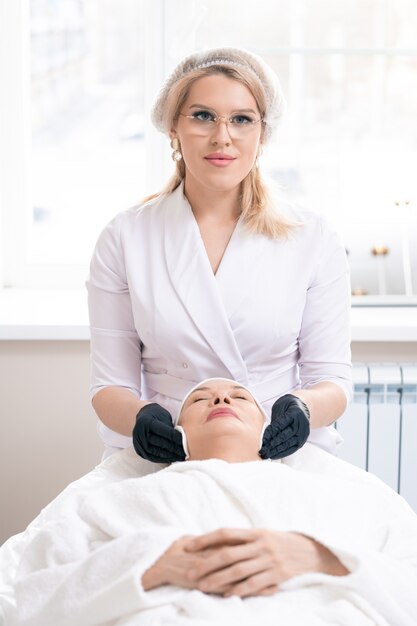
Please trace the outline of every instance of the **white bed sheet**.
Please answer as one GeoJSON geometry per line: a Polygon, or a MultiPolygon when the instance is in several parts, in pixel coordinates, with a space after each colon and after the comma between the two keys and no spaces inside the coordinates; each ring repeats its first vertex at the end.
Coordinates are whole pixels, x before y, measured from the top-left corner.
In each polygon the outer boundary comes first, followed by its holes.
{"type": "Polygon", "coordinates": [[[84,499],[88,494],[102,487],[127,478],[147,475],[160,470],[167,466],[149,462],[126,450],[122,450],[113,454],[100,463],[91,471],[79,479],[69,484],[55,499],[51,501],[29,525],[24,531],[9,538],[0,548],[0,626],[8,626],[15,617],[15,602],[14,583],[17,566],[27,545],[46,522],[54,517],[71,513],[80,501],[84,499]]]}
{"type": "MultiPolygon", "coordinates": [[[[284,475],[295,485],[294,495],[319,479],[330,506],[325,532],[314,522],[314,502],[310,497],[309,510],[285,488],[287,481],[281,482],[281,491],[274,493],[275,479],[269,483],[271,499],[266,512],[263,500],[257,499],[257,485],[268,481],[268,463],[240,464],[250,467],[243,482],[239,480],[239,464],[226,464],[221,461],[193,462],[174,465],[158,476],[136,480],[140,475],[157,471],[160,467],[138,458],[132,449],[122,451],[107,459],[90,473],[67,487],[32,523],[25,532],[10,539],[0,551],[1,580],[0,603],[4,626],[14,625],[16,616],[14,590],[16,567],[23,553],[37,556],[37,543],[41,548],[42,557],[59,577],[62,572],[61,556],[54,562],[56,548],[62,549],[45,529],[54,527],[55,520],[75,520],[74,529],[82,529],[86,521],[98,536],[98,542],[106,549],[117,541],[125,551],[121,558],[116,552],[115,565],[124,574],[128,570],[123,588],[117,582],[103,598],[104,605],[113,609],[116,602],[134,607],[131,613],[107,620],[96,617],[102,606],[94,598],[95,577],[89,580],[93,590],[84,607],[78,607],[78,592],[71,600],[80,617],[73,621],[43,613],[27,623],[43,626],[98,624],[102,626],[133,626],[151,623],[198,624],[246,623],[248,607],[252,609],[251,620],[262,614],[267,599],[253,599],[243,605],[237,598],[226,604],[216,597],[174,588],[159,588],[145,594],[139,584],[141,567],[149,567],[175,538],[190,532],[207,532],[218,524],[239,527],[268,526],[280,516],[284,527],[311,535],[329,547],[352,572],[349,576],[337,578],[321,574],[308,574],[291,579],[281,588],[276,607],[292,626],[318,625],[413,626],[417,623],[417,517],[403,499],[377,478],[307,443],[304,448],[283,462],[289,469],[281,472],[275,462],[277,480],[284,475]],[[279,493],[284,502],[295,503],[295,518],[281,516],[279,493]],[[367,528],[366,542],[356,541],[355,524],[360,528],[367,528]],[[348,498],[359,507],[351,512],[344,502],[348,498]],[[380,518],[388,520],[379,529],[371,525],[380,518]],[[223,498],[220,508],[207,506],[207,502],[219,502],[223,498]],[[224,513],[229,505],[229,524],[224,524],[224,513]],[[341,534],[337,531],[346,520],[346,531],[341,534]],[[136,507],[138,493],[144,506],[136,507]],[[109,537],[108,545],[102,542],[103,533],[109,537]],[[334,491],[339,482],[344,493],[334,491]],[[144,547],[133,553],[141,540],[144,547]],[[207,514],[202,518],[200,512],[205,506],[207,514]],[[158,532],[151,534],[154,522],[158,532]]],[[[75,582],[81,596],[86,588],[84,563],[92,551],[82,542],[78,563],[81,576],[75,582]]],[[[71,532],[63,547],[72,562],[72,549],[78,550],[77,538],[71,538],[71,532]]],[[[265,611],[261,623],[275,626],[277,622],[265,611]]],[[[52,597],[52,608],[61,611],[52,597]]],[[[306,488],[303,496],[308,499],[310,491],[306,488]]],[[[93,566],[98,550],[92,554],[93,566]]],[[[31,611],[30,595],[27,605],[31,611]]],[[[64,570],[64,588],[67,581],[64,570]]]]}

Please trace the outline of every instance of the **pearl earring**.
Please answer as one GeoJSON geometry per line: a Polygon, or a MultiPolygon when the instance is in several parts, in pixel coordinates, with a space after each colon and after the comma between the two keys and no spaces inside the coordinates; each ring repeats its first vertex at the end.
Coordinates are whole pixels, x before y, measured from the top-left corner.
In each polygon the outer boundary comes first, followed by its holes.
{"type": "Polygon", "coordinates": [[[177,137],[174,137],[171,141],[170,145],[171,145],[172,150],[173,148],[172,158],[175,162],[179,162],[182,158],[182,154],[180,150],[180,145],[179,141],[177,137]]]}

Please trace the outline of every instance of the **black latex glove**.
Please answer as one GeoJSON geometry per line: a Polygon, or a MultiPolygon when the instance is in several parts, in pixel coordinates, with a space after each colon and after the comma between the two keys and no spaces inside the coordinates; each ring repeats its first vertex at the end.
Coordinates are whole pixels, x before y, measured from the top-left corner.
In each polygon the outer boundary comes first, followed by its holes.
{"type": "Polygon", "coordinates": [[[138,455],[150,461],[157,463],[168,463],[185,460],[185,454],[183,446],[181,433],[174,428],[172,418],[169,412],[157,403],[151,403],[141,408],[136,417],[136,423],[134,427],[132,435],[134,448],[138,455]]]}
{"type": "Polygon", "coordinates": [[[262,447],[259,454],[263,459],[278,459],[292,454],[304,445],[310,433],[310,415],[307,405],[297,397],[291,394],[286,394],[275,401],[272,407],[271,416],[271,423],[265,430],[263,437],[262,447]]]}

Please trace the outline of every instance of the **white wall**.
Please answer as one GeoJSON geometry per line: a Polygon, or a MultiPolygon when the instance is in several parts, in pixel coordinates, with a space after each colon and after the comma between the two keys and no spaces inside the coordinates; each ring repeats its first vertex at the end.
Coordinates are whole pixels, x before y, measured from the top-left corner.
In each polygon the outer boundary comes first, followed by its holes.
{"type": "Polygon", "coordinates": [[[2,508],[0,519],[0,544],[12,534],[21,531],[39,513],[41,508],[59,493],[67,484],[90,470],[100,461],[102,446],[96,433],[96,418],[88,397],[89,375],[89,343],[78,341],[31,341],[4,342],[0,343],[0,489],[2,508]]]}
{"type": "MultiPolygon", "coordinates": [[[[2,506],[0,536],[0,544],[11,535],[24,529],[40,510],[68,484],[93,468],[100,460],[102,447],[95,430],[96,418],[88,397],[89,375],[89,341],[2,341],[0,345],[0,492],[2,506]]],[[[417,343],[354,343],[352,349],[354,361],[395,361],[410,362],[416,360],[417,343]]]]}

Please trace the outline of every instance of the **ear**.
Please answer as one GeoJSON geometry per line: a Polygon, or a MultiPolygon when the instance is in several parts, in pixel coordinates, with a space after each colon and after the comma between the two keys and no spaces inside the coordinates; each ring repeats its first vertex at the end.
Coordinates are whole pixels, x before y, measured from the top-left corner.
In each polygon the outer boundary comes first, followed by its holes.
{"type": "Polygon", "coordinates": [[[177,137],[177,134],[176,127],[173,125],[170,130],[169,132],[169,136],[171,140],[176,137],[177,137]]]}

